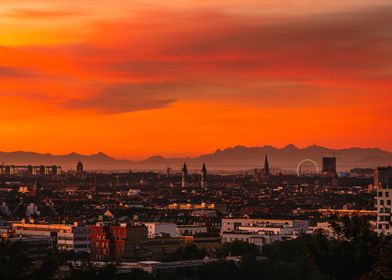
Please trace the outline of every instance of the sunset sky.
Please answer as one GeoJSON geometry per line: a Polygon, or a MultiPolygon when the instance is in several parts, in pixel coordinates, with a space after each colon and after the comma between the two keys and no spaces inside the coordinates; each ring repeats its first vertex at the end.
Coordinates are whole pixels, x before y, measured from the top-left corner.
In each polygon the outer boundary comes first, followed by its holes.
{"type": "Polygon", "coordinates": [[[150,0],[120,0],[102,1],[80,0],[0,0],[0,151],[20,150],[59,154],[74,152],[90,154],[100,151],[119,158],[140,159],[157,154],[165,156],[193,156],[236,145],[258,146],[267,144],[280,147],[292,143],[300,147],[315,144],[336,148],[356,146],[381,148],[392,151],[392,0],[176,0],[172,1],[150,0]]]}

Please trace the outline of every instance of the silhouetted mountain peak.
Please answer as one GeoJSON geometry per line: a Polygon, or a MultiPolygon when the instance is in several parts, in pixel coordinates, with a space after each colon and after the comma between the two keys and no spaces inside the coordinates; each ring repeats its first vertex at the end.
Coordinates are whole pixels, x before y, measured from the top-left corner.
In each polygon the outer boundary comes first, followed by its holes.
{"type": "Polygon", "coordinates": [[[299,149],[293,144],[290,144],[286,145],[283,149],[283,150],[294,151],[299,149]]]}
{"type": "Polygon", "coordinates": [[[272,146],[248,147],[240,145],[223,149],[218,149],[213,153],[201,155],[194,158],[185,157],[181,158],[165,158],[159,155],[141,161],[121,160],[111,157],[102,152],[91,155],[83,155],[75,153],[64,155],[41,154],[32,152],[0,152],[0,162],[5,164],[16,165],[27,165],[31,164],[36,165],[61,165],[65,170],[70,168],[74,169],[80,159],[83,163],[86,170],[99,169],[120,169],[124,170],[133,169],[164,169],[168,166],[180,170],[185,161],[190,171],[194,168],[200,168],[204,162],[210,170],[217,169],[232,170],[256,168],[262,168],[264,163],[265,155],[268,154],[268,159],[271,167],[276,168],[291,169],[295,168],[299,161],[309,158],[315,161],[321,166],[322,157],[331,156],[336,152],[337,158],[337,165],[340,170],[347,170],[353,167],[375,167],[379,165],[384,165],[392,162],[392,153],[376,148],[364,148],[330,149],[322,146],[312,145],[302,149],[298,148],[294,144],[291,144],[279,149],[272,146]]]}

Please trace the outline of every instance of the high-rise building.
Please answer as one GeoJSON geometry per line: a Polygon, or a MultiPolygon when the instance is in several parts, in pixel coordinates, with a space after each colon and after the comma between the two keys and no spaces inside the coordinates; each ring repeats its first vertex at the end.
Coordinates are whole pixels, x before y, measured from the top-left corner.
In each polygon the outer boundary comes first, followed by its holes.
{"type": "Polygon", "coordinates": [[[392,167],[390,166],[386,166],[388,167],[379,167],[375,170],[374,177],[374,185],[375,189],[382,188],[392,187],[391,183],[392,181],[392,167]]]}
{"type": "Polygon", "coordinates": [[[334,175],[337,173],[336,162],[336,157],[323,157],[322,160],[323,166],[322,170],[323,174],[330,175],[334,175]]]}
{"type": "Polygon", "coordinates": [[[382,234],[391,235],[392,233],[391,217],[392,207],[392,189],[380,187],[377,191],[376,201],[377,215],[376,230],[377,232],[382,234]]]}
{"type": "Polygon", "coordinates": [[[52,171],[52,175],[60,175],[61,173],[61,167],[59,166],[54,165],[51,167],[52,171]]]}
{"type": "Polygon", "coordinates": [[[81,161],[80,160],[77,164],[77,169],[76,167],[77,172],[77,176],[79,177],[82,177],[84,172],[84,167],[81,161]]]}
{"type": "Polygon", "coordinates": [[[49,174],[49,168],[46,166],[42,165],[39,167],[40,173],[41,175],[45,175],[49,174]]]}
{"type": "Polygon", "coordinates": [[[268,177],[270,174],[269,168],[269,164],[267,154],[265,157],[264,168],[263,172],[263,176],[268,177]]]}

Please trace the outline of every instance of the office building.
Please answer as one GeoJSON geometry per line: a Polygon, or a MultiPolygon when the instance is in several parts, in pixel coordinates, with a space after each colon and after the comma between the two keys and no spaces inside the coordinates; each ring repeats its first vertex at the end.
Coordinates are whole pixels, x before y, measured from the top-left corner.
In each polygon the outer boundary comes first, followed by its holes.
{"type": "Polygon", "coordinates": [[[336,157],[323,157],[322,160],[322,170],[323,174],[328,175],[334,175],[337,173],[336,162],[336,157]]]}
{"type": "Polygon", "coordinates": [[[376,203],[377,213],[376,230],[378,233],[383,234],[389,235],[392,234],[391,216],[392,204],[392,189],[386,188],[380,188],[377,190],[376,203]]]}

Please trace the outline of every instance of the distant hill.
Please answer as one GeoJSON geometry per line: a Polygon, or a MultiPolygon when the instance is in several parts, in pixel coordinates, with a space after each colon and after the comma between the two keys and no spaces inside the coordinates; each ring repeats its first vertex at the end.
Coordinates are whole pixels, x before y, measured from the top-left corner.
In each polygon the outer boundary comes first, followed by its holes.
{"type": "Polygon", "coordinates": [[[265,155],[268,155],[269,162],[271,167],[279,167],[285,169],[294,169],[300,160],[307,159],[312,159],[321,165],[321,160],[323,156],[333,156],[336,152],[338,167],[339,170],[347,170],[354,167],[375,167],[381,165],[392,164],[392,153],[376,148],[363,148],[331,149],[315,145],[304,148],[298,148],[291,144],[281,148],[276,148],[271,146],[253,147],[237,146],[215,151],[214,153],[202,155],[198,157],[190,158],[166,158],[159,156],[154,156],[142,161],[122,160],[116,159],[101,152],[93,155],[83,155],[74,153],[63,155],[42,154],[30,152],[0,152],[0,163],[18,165],[25,165],[29,164],[36,165],[60,165],[65,169],[75,169],[76,163],[80,160],[83,162],[87,170],[96,170],[100,169],[113,170],[151,170],[164,169],[169,166],[174,170],[179,169],[185,161],[190,169],[200,169],[203,162],[205,162],[209,170],[234,170],[256,168],[254,167],[262,168],[265,155]]]}

